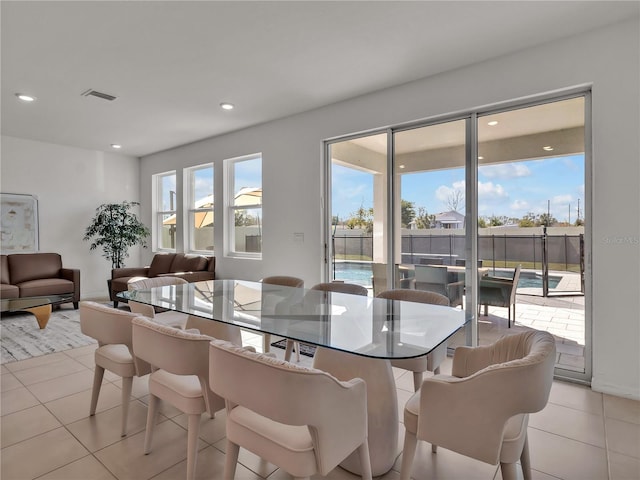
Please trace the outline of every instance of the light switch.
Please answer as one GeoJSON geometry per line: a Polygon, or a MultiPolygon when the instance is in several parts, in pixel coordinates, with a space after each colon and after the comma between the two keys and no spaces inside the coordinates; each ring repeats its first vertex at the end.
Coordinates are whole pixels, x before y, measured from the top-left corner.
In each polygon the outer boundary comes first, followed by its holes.
{"type": "Polygon", "coordinates": [[[300,232],[294,232],[293,235],[293,239],[294,243],[303,243],[304,241],[304,233],[300,232]]]}

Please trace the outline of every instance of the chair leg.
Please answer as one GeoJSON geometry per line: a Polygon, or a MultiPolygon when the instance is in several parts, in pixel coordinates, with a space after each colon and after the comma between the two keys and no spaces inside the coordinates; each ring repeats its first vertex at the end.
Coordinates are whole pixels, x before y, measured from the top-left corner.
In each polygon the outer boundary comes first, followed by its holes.
{"type": "Polygon", "coordinates": [[[235,474],[239,452],[239,445],[235,444],[229,440],[227,440],[226,451],[226,457],[224,471],[224,480],[234,480],[235,474]]]}
{"type": "MultiPolygon", "coordinates": [[[[413,375],[414,391],[417,392],[420,388],[422,384],[423,378],[423,373],[421,372],[415,372],[414,370],[413,375]]],[[[438,368],[435,370],[439,370],[439,366],[438,368]]],[[[435,371],[434,369],[434,373],[436,373],[435,371]]]]}
{"type": "Polygon", "coordinates": [[[122,421],[121,436],[126,436],[126,430],[128,414],[130,400],[131,396],[133,377],[123,377],[122,382],[122,421]]]}
{"type": "Polygon", "coordinates": [[[365,438],[365,440],[358,449],[360,459],[361,467],[361,478],[364,480],[372,480],[372,473],[368,442],[365,438]]]}
{"type": "Polygon", "coordinates": [[[97,365],[95,367],[93,384],[91,401],[90,406],[90,416],[94,416],[97,407],[97,403],[101,386],[103,379],[105,369],[97,365]]]}
{"type": "Polygon", "coordinates": [[[145,455],[150,453],[152,440],[153,435],[158,416],[160,399],[154,395],[151,394],[149,397],[149,403],[148,407],[147,420],[144,444],[144,453],[145,455]]]}
{"type": "Polygon", "coordinates": [[[417,439],[416,435],[406,430],[405,435],[403,452],[403,456],[401,465],[400,480],[409,480],[411,476],[414,458],[417,445],[417,439]]]}
{"type": "Polygon", "coordinates": [[[264,334],[263,335],[263,353],[266,353],[270,351],[271,337],[271,335],[266,333],[264,334]]]}
{"type": "Polygon", "coordinates": [[[187,457],[187,480],[194,480],[197,461],[198,445],[198,438],[200,425],[201,415],[197,414],[188,415],[188,434],[187,457]]]}
{"type": "Polygon", "coordinates": [[[435,444],[432,444],[431,448],[432,452],[433,453],[437,453],[437,448],[439,447],[435,444]]]}
{"type": "Polygon", "coordinates": [[[286,340],[286,345],[284,357],[285,361],[290,361],[293,350],[294,345],[294,341],[289,339],[286,340]]]}
{"type": "Polygon", "coordinates": [[[523,474],[524,480],[531,480],[531,471],[530,458],[528,444],[528,436],[525,436],[525,439],[522,452],[520,458],[523,474]]]}
{"type": "Polygon", "coordinates": [[[517,472],[516,463],[500,463],[502,476],[502,480],[517,480],[517,472]]]}

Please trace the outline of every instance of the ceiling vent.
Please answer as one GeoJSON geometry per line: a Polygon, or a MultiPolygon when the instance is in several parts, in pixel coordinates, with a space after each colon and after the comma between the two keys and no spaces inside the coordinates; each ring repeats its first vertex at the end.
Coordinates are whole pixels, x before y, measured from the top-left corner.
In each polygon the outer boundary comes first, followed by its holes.
{"type": "Polygon", "coordinates": [[[116,100],[114,99],[118,98],[112,95],[101,92],[91,89],[90,89],[80,94],[83,96],[87,97],[91,96],[99,98],[104,100],[111,101],[116,100]]]}

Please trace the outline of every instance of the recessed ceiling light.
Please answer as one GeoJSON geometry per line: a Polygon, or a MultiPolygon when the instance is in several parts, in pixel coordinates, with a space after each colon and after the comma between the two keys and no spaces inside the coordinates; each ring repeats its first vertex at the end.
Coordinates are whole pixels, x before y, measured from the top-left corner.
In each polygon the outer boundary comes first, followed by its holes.
{"type": "Polygon", "coordinates": [[[222,102],[224,103],[220,103],[220,107],[225,110],[230,110],[234,109],[234,105],[230,103],[226,102],[222,102]]]}
{"type": "Polygon", "coordinates": [[[545,146],[544,145],[543,150],[548,151],[552,151],[555,149],[551,146],[545,146]]]}
{"type": "Polygon", "coordinates": [[[28,103],[32,102],[36,100],[36,97],[34,97],[30,95],[19,93],[17,93],[15,94],[18,99],[24,102],[28,103]]]}
{"type": "Polygon", "coordinates": [[[496,120],[488,122],[489,127],[490,126],[494,126],[498,124],[498,121],[494,121],[496,120]]]}
{"type": "Polygon", "coordinates": [[[482,156],[478,156],[478,160],[482,160],[485,158],[482,156]]]}
{"type": "Polygon", "coordinates": [[[399,165],[399,169],[404,169],[405,167],[405,165],[399,165]]]}
{"type": "Polygon", "coordinates": [[[121,145],[117,144],[111,144],[111,147],[114,149],[121,149],[122,147],[121,145]]]}

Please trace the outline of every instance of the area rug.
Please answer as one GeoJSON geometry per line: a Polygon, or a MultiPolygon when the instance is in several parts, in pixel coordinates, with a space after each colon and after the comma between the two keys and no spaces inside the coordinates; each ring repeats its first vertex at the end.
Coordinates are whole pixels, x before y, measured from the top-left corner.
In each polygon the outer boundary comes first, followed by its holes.
{"type": "MultiPolygon", "coordinates": [[[[300,343],[300,354],[310,357],[314,356],[316,348],[315,346],[302,343],[300,343]]],[[[272,343],[271,342],[271,346],[282,349],[286,349],[286,338],[272,343]]]]}
{"type": "Polygon", "coordinates": [[[95,343],[95,340],[82,334],[80,328],[79,311],[71,309],[60,309],[52,312],[50,319],[45,329],[40,329],[34,316],[28,313],[10,314],[3,313],[0,320],[0,343],[1,349],[0,364],[18,361],[51,353],[64,351],[70,349],[95,343]]]}

